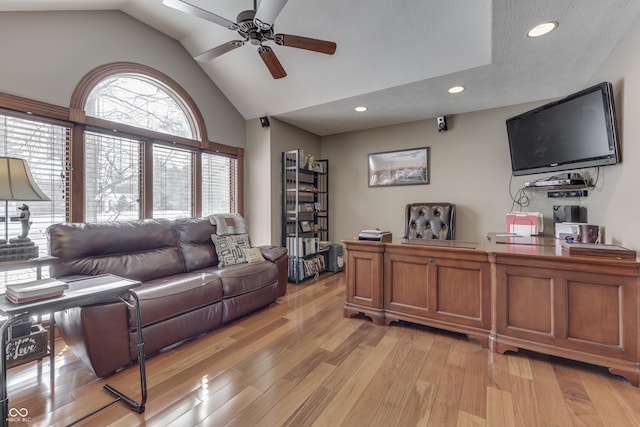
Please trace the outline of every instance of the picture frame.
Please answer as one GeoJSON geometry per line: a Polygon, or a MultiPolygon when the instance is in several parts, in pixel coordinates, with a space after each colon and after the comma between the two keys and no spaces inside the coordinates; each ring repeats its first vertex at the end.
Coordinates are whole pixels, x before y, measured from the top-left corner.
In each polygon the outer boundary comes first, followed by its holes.
{"type": "Polygon", "coordinates": [[[300,221],[299,225],[301,230],[304,233],[313,231],[312,230],[312,228],[310,222],[305,220],[306,221],[300,221]]]}
{"type": "Polygon", "coordinates": [[[429,184],[429,147],[423,147],[419,148],[373,153],[368,154],[368,183],[369,187],[379,187],[409,185],[424,185],[429,184]]]}

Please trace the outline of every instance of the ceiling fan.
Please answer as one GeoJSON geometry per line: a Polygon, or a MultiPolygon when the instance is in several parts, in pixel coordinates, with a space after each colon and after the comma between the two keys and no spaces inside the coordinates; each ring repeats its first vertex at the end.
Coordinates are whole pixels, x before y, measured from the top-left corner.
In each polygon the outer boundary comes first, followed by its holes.
{"type": "Polygon", "coordinates": [[[274,33],[273,23],[288,0],[261,0],[260,5],[256,6],[257,0],[253,0],[253,9],[240,12],[234,22],[191,4],[183,0],[163,0],[163,4],[175,9],[204,19],[235,31],[241,36],[243,40],[233,40],[213,48],[194,57],[197,61],[209,61],[223,54],[242,46],[247,42],[258,46],[258,52],[274,79],[284,78],[287,74],[272,49],[262,43],[273,41],[278,45],[303,49],[331,55],[336,51],[336,43],[328,41],[294,35],[274,33]]]}

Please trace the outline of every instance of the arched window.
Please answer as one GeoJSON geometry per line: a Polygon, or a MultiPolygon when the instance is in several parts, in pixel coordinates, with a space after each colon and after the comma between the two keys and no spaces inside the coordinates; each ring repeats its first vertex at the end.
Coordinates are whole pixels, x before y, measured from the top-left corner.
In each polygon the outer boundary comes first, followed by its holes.
{"type": "Polygon", "coordinates": [[[214,144],[206,141],[204,122],[193,101],[179,85],[163,74],[142,65],[129,63],[117,63],[98,67],[82,79],[72,98],[72,106],[84,111],[87,125],[83,133],[83,181],[84,193],[83,220],[89,222],[146,218],[174,218],[236,211],[237,157],[232,153],[206,148],[214,144]]]}
{"type": "Polygon", "coordinates": [[[94,117],[181,137],[196,139],[197,132],[191,114],[177,94],[160,82],[146,76],[138,74],[121,73],[104,79],[93,88],[89,94],[85,103],[85,113],[94,117]]]}

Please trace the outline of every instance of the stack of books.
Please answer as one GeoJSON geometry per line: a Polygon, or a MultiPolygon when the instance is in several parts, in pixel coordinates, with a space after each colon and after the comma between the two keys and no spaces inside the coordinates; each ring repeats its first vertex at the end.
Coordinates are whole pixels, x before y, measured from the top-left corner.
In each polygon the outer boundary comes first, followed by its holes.
{"type": "Polygon", "coordinates": [[[636,260],[637,256],[636,251],[620,246],[609,244],[583,243],[575,243],[563,241],[562,244],[562,250],[565,254],[577,256],[589,256],[613,258],[627,260],[636,260]]]}
{"type": "Polygon", "coordinates": [[[44,279],[20,284],[6,285],[6,296],[8,300],[16,304],[38,301],[44,299],[51,298],[63,295],[65,289],[68,289],[68,284],[59,280],[53,279],[44,279]]]}
{"type": "Polygon", "coordinates": [[[392,233],[388,231],[382,231],[378,229],[373,230],[362,230],[358,236],[358,240],[366,240],[384,242],[392,242],[392,233]]]}

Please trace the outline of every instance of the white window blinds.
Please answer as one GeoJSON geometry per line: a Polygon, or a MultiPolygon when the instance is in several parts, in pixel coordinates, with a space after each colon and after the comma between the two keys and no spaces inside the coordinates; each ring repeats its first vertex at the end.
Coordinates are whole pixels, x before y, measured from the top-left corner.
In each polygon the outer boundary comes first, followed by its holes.
{"type": "Polygon", "coordinates": [[[237,160],[232,158],[210,153],[202,153],[202,212],[204,216],[215,214],[233,212],[237,212],[237,205],[236,200],[237,196],[237,160]]]}
{"type": "MultiPolygon", "coordinates": [[[[0,110],[0,155],[21,158],[27,161],[32,175],[38,186],[51,200],[50,201],[24,202],[29,206],[31,226],[28,236],[38,247],[40,256],[48,255],[48,248],[46,230],[49,225],[67,220],[70,203],[68,188],[67,167],[70,163],[69,153],[70,147],[71,129],[68,125],[28,115],[17,114],[0,110]]],[[[2,273],[2,283],[20,282],[35,279],[35,271],[20,270],[2,273]]],[[[20,221],[8,221],[8,238],[14,238],[22,233],[20,221]]],[[[19,212],[17,207],[22,205],[22,201],[9,201],[8,206],[9,216],[17,216],[19,212]]],[[[5,239],[5,223],[0,223],[2,231],[0,238],[5,239]]],[[[5,202],[1,201],[1,215],[5,216],[5,202]]]]}
{"type": "Polygon", "coordinates": [[[193,209],[194,153],[190,151],[172,148],[153,144],[153,218],[164,218],[173,219],[181,217],[193,217],[193,209]]]}

